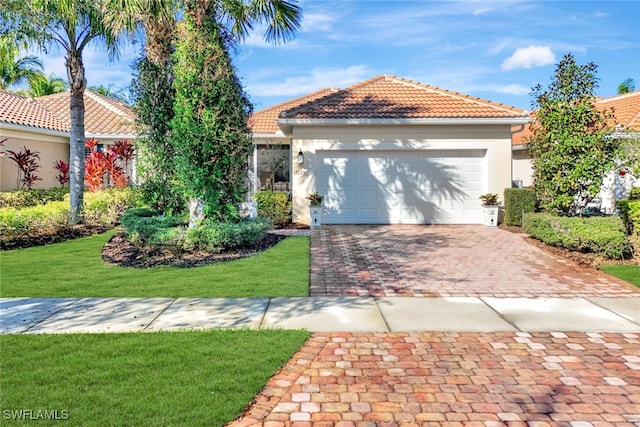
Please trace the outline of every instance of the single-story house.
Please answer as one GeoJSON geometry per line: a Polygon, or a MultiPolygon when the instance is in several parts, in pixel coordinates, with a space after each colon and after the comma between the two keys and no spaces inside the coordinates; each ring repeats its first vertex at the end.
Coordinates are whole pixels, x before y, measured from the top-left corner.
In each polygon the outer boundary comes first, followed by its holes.
{"type": "MultiPolygon", "coordinates": [[[[617,130],[611,137],[618,138],[640,138],[640,91],[636,91],[607,98],[597,98],[595,104],[598,109],[613,111],[613,118],[609,124],[617,130]]],[[[529,125],[514,125],[512,129],[513,135],[513,178],[516,185],[527,187],[533,184],[533,174],[532,161],[527,149],[527,142],[531,135],[531,131],[529,125]]],[[[640,184],[640,180],[623,170],[624,171],[613,171],[605,177],[602,190],[597,198],[600,203],[600,207],[603,212],[611,214],[615,212],[615,200],[627,197],[631,188],[640,184]]]]}
{"type": "MultiPolygon", "coordinates": [[[[255,150],[248,162],[253,192],[262,187],[291,192],[293,203],[293,221],[309,224],[308,194],[316,191],[325,197],[323,223],[411,223],[482,224],[482,208],[479,196],[488,192],[500,194],[512,184],[512,127],[523,129],[530,120],[527,111],[393,76],[382,75],[344,89],[328,88],[254,113],[250,119],[255,150]]],[[[69,128],[68,93],[32,99],[0,91],[0,139],[9,138],[5,148],[19,150],[23,145],[40,152],[40,188],[57,186],[53,164],[57,159],[68,160],[69,128]]],[[[104,145],[119,139],[135,139],[134,115],[126,105],[87,90],[85,97],[87,138],[97,138],[104,145]]],[[[16,167],[5,157],[0,160],[2,168],[0,190],[15,189],[16,167]]]]}
{"type": "MultiPolygon", "coordinates": [[[[10,92],[0,90],[0,140],[7,139],[1,150],[19,151],[24,147],[39,153],[41,167],[36,174],[43,180],[35,182],[34,188],[50,188],[60,185],[55,179],[58,173],[54,168],[54,163],[59,160],[69,163],[70,114],[69,109],[70,93],[66,92],[35,98],[24,97],[10,92]]],[[[103,148],[120,139],[135,140],[137,136],[135,129],[135,118],[130,108],[125,104],[88,90],[84,93],[85,111],[85,137],[97,139],[103,148]]],[[[0,191],[16,190],[17,166],[5,155],[0,158],[0,191]]],[[[135,170],[133,166],[128,175],[135,179],[135,170]]]]}
{"type": "MultiPolygon", "coordinates": [[[[254,113],[251,123],[257,144],[269,142],[289,147],[290,184],[293,203],[293,222],[309,223],[307,194],[317,192],[325,197],[323,223],[410,223],[473,224],[482,223],[482,208],[479,196],[487,192],[502,194],[504,189],[512,186],[512,126],[523,126],[530,120],[527,111],[393,76],[382,75],[341,90],[329,89],[254,113]]],[[[257,175],[263,180],[258,159],[257,175]]]]}

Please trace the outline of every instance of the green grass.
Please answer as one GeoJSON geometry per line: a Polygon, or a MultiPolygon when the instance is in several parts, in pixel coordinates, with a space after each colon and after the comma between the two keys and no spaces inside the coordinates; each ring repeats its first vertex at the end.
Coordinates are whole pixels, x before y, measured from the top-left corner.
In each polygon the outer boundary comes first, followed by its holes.
{"type": "Polygon", "coordinates": [[[640,266],[628,265],[605,265],[601,267],[601,270],[607,273],[623,280],[635,286],[640,287],[640,266]]]}
{"type": "Polygon", "coordinates": [[[299,348],[308,336],[307,332],[276,330],[215,330],[203,332],[173,332],[116,334],[8,335],[0,336],[0,346],[2,350],[0,384],[2,392],[0,412],[3,425],[126,426],[221,426],[237,417],[270,378],[299,348]],[[36,417],[39,411],[57,411],[58,417],[69,419],[55,421],[35,420],[7,421],[13,411],[32,411],[29,417],[36,417]]]}
{"type": "Polygon", "coordinates": [[[254,297],[307,296],[309,285],[309,237],[289,237],[268,250],[249,258],[192,268],[165,267],[146,269],[137,269],[108,265],[101,260],[101,248],[115,232],[111,232],[51,245],[0,252],[1,283],[0,297],[254,297]]]}

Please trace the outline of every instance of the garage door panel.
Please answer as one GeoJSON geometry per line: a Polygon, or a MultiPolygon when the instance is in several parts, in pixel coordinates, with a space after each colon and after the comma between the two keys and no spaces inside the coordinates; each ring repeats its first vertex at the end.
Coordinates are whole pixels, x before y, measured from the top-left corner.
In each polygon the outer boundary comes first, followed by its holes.
{"type": "Polygon", "coordinates": [[[457,151],[390,151],[318,151],[317,190],[325,196],[325,214],[323,221],[327,223],[481,223],[481,207],[478,197],[483,193],[485,172],[484,161],[485,150],[457,151]]]}

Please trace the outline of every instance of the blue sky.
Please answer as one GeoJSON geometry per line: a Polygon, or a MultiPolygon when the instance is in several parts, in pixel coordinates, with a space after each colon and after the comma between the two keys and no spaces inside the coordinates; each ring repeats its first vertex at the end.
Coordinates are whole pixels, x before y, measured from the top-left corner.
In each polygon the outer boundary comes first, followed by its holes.
{"type": "MultiPolygon", "coordinates": [[[[259,27],[240,45],[234,55],[234,64],[249,96],[257,110],[327,87],[343,88],[381,74],[389,74],[529,110],[531,106],[530,89],[538,83],[549,85],[556,65],[565,53],[572,53],[579,64],[595,62],[601,82],[596,95],[606,97],[615,95],[618,85],[627,78],[633,78],[640,90],[640,1],[538,1],[516,0],[497,1],[359,0],[304,0],[300,2],[304,14],[302,26],[294,41],[281,46],[264,43],[259,27]]],[[[131,62],[138,54],[140,45],[126,47],[118,61],[110,63],[99,49],[91,48],[84,54],[89,86],[104,84],[124,88],[131,83],[131,62]]],[[[60,54],[40,55],[45,63],[46,71],[65,77],[63,59],[60,54]]]]}

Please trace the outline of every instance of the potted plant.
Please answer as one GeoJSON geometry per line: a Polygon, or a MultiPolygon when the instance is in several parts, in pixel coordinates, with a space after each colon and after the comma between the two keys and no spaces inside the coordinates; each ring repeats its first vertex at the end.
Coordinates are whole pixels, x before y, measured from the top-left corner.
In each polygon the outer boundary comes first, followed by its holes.
{"type": "Polygon", "coordinates": [[[482,200],[483,212],[483,225],[491,227],[495,227],[498,225],[499,205],[498,194],[492,193],[487,193],[478,197],[482,200]]]}
{"type": "Polygon", "coordinates": [[[318,227],[321,225],[322,209],[323,198],[325,197],[316,192],[308,194],[307,198],[310,202],[310,213],[311,227],[318,227]]]}

